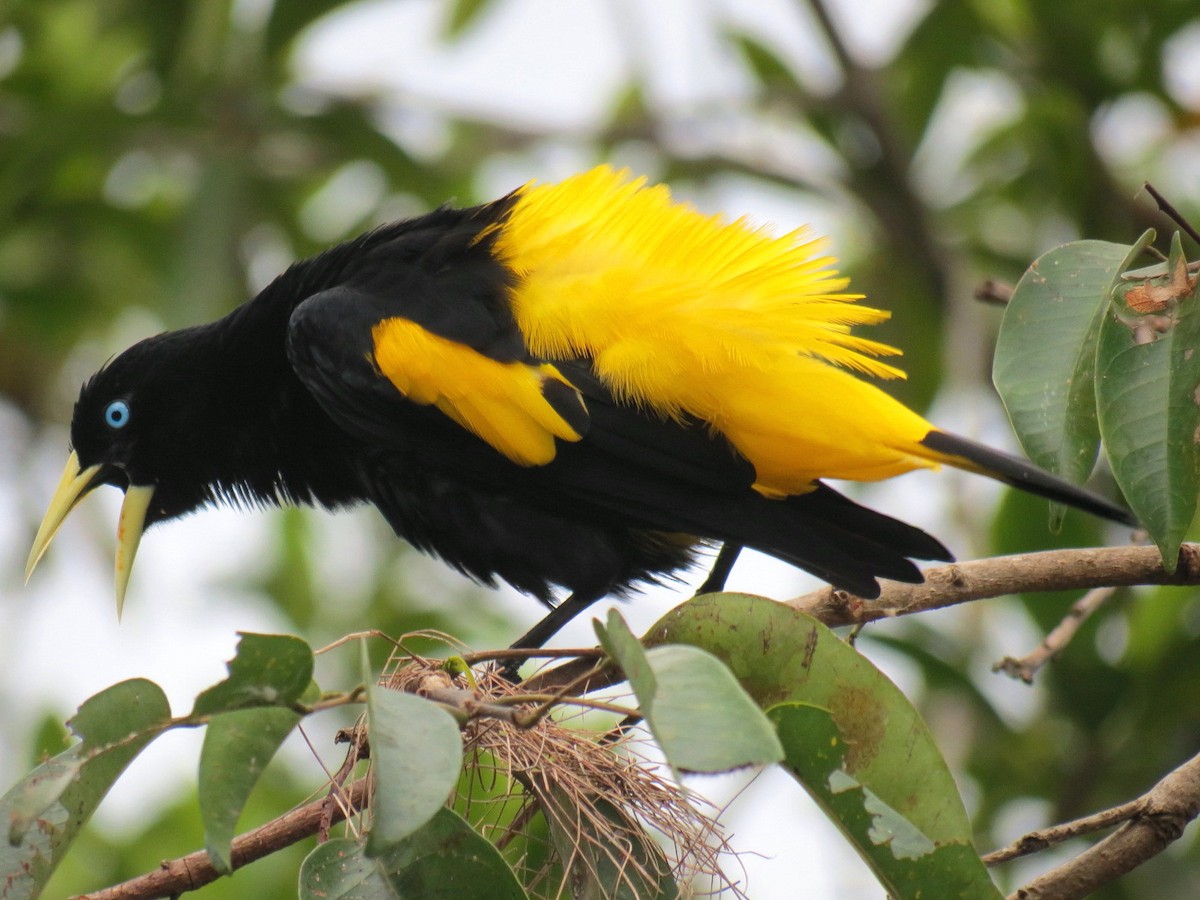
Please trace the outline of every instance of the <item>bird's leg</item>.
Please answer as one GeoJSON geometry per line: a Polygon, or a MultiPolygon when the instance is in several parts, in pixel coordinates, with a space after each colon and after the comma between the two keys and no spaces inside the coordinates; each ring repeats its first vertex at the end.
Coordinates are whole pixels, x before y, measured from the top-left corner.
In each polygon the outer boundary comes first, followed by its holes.
{"type": "Polygon", "coordinates": [[[742,549],[741,545],[725,542],[722,546],[706,579],[696,592],[697,596],[704,594],[719,592],[723,590],[727,579],[742,549]]]}
{"type": "Polygon", "coordinates": [[[512,645],[512,649],[533,649],[540,648],[570,621],[604,596],[604,592],[574,592],[554,607],[535,625],[512,645]]]}
{"type": "MultiPolygon", "coordinates": [[[[570,621],[604,596],[605,592],[577,592],[571,594],[547,613],[543,618],[521,637],[511,645],[511,649],[535,649],[540,648],[570,621]]],[[[519,660],[510,660],[501,667],[500,672],[511,681],[519,681],[517,670],[521,664],[519,660]]]]}
{"type": "MultiPolygon", "coordinates": [[[[556,606],[524,635],[511,645],[512,649],[535,649],[541,647],[570,621],[604,596],[605,592],[574,592],[556,606]]],[[[697,595],[721,591],[742,549],[742,545],[725,542],[722,546],[706,579],[697,591],[697,595]]],[[[502,668],[502,672],[512,680],[516,680],[516,670],[520,664],[514,660],[502,668]]]]}

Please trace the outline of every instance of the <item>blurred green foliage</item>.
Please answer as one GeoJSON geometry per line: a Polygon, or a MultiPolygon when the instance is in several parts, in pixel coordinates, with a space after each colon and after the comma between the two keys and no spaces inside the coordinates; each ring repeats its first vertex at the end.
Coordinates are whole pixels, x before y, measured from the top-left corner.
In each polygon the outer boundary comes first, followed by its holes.
{"type": "MultiPolygon", "coordinates": [[[[799,27],[814,32],[832,63],[833,87],[813,82],[794,46],[732,14],[703,21],[753,88],[722,102],[750,137],[800,130],[836,162],[833,175],[807,175],[762,150],[762,141],[695,144],[675,127],[680,114],[645,88],[653,63],[634,40],[608,115],[582,136],[411,101],[447,124],[447,140],[434,156],[393,141],[382,123],[382,98],[298,86],[293,57],[298,40],[344,3],[314,0],[39,0],[6,4],[0,13],[0,397],[31,421],[63,421],[69,412],[55,389],[68,356],[83,341],[95,340],[129,309],[141,309],[169,327],[209,319],[237,305],[263,282],[264,268],[314,251],[374,224],[388,210],[477,198],[478,173],[497,153],[532,156],[566,144],[593,156],[653,160],[658,175],[687,191],[735,176],[845,209],[853,245],[837,248],[856,288],[897,314],[882,337],[907,348],[910,381],[897,390],[925,404],[941,389],[980,387],[990,366],[990,341],[1000,313],[970,300],[970,290],[985,276],[1014,281],[1050,245],[1079,237],[1131,242],[1146,225],[1163,223],[1135,194],[1139,183],[1154,180],[1186,214],[1200,218],[1195,176],[1200,97],[1172,80],[1174,54],[1200,54],[1200,11],[1189,0],[932,2],[884,60],[868,64],[847,35],[863,13],[849,0],[828,11],[818,0],[793,5],[799,27]],[[339,179],[365,174],[374,199],[346,218],[340,234],[312,228],[312,201],[339,179]],[[972,105],[1000,98],[999,113],[983,127],[966,124],[972,105]]],[[[904,654],[921,675],[934,730],[952,722],[953,764],[970,787],[980,849],[1017,836],[1005,830],[1006,811],[1040,803],[1047,824],[1137,796],[1196,749],[1200,741],[1200,625],[1194,591],[1131,591],[1092,620],[1060,660],[1042,674],[1033,714],[1013,721],[994,706],[980,674],[990,648],[969,641],[970,625],[949,636],[925,621],[876,626],[883,642],[904,654]]],[[[453,607],[405,613],[404,590],[383,555],[352,623],[326,608],[308,551],[313,540],[306,516],[280,518],[279,554],[258,585],[283,607],[306,636],[337,634],[361,626],[397,633],[429,625],[462,634],[453,607]]],[[[193,796],[147,812],[141,832],[120,841],[86,831],[54,889],[83,891],[145,871],[164,858],[196,849],[202,841],[193,796]]],[[[959,543],[984,553],[1049,547],[1044,504],[1009,495],[991,522],[965,514],[959,543]]],[[[1200,861],[1194,835],[1100,896],[1117,898],[1184,896],[1200,861]]],[[[201,892],[202,897],[290,896],[303,849],[258,864],[201,892]]],[[[444,41],[487,29],[504,0],[445,3],[444,41]]],[[[245,826],[286,808],[298,797],[287,772],[271,773],[252,798],[245,826]]],[[[1042,630],[1053,626],[1073,597],[1024,597],[1021,607],[1042,630]]],[[[508,632],[500,615],[475,629],[501,643],[508,632]]],[[[58,734],[44,726],[28,747],[50,748],[58,734]]],[[[1062,535],[1069,542],[1096,540],[1091,524],[1062,535]]],[[[987,634],[986,609],[977,610],[974,637],[987,634]]]]}

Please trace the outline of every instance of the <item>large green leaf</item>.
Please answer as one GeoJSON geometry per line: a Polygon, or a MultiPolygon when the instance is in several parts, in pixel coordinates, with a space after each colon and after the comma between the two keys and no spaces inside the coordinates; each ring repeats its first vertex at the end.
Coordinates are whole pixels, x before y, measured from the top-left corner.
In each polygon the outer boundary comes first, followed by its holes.
{"type": "Polygon", "coordinates": [[[1182,276],[1172,288],[1172,275],[1146,281],[1146,286],[1160,289],[1171,297],[1162,309],[1150,309],[1143,314],[1129,307],[1127,290],[1116,294],[1101,327],[1097,358],[1098,379],[1096,389],[1100,428],[1116,480],[1132,509],[1157,544],[1167,570],[1175,569],[1180,545],[1194,516],[1200,482],[1200,351],[1200,299],[1188,279],[1178,234],[1175,235],[1169,268],[1182,276]]]}
{"type": "Polygon", "coordinates": [[[669,763],[678,771],[712,773],[780,761],[784,753],[771,724],[725,665],[713,655],[692,645],[659,646],[645,653],[617,611],[610,609],[606,628],[595,623],[605,649],[618,660],[638,698],[644,718],[669,763]]]}
{"type": "Polygon", "coordinates": [[[398,898],[420,898],[424,900],[523,900],[527,896],[495,847],[477,833],[457,814],[443,807],[424,827],[388,848],[381,855],[368,855],[364,842],[351,839],[330,840],[316,848],[305,860],[299,876],[299,897],[303,900],[394,900],[398,898]]]}
{"type": "Polygon", "coordinates": [[[457,723],[443,708],[415,695],[374,685],[368,692],[369,737],[376,782],[372,805],[372,825],[367,846],[369,855],[389,853],[391,847],[423,827],[444,805],[457,783],[462,764],[462,740],[457,723]]]}
{"type": "MultiPolygon", "coordinates": [[[[888,890],[898,897],[917,897],[913,879],[951,871],[956,896],[999,897],[973,847],[971,827],[954,780],[927,727],[906,697],[868,660],[816,620],[777,602],[738,593],[701,596],[671,611],[647,635],[653,644],[688,643],[706,650],[724,661],[741,684],[760,705],[771,710],[787,755],[786,766],[819,802],[833,794],[840,799],[825,806],[829,814],[888,890]],[[806,727],[791,727],[802,718],[806,727]],[[813,712],[795,712],[796,706],[813,712]]],[[[924,897],[947,894],[925,891],[924,897]]]]}
{"type": "MultiPolygon", "coordinates": [[[[975,898],[1000,897],[969,840],[937,842],[911,818],[890,805],[866,784],[846,770],[847,760],[858,749],[849,745],[829,710],[797,703],[775,705],[768,711],[788,752],[785,766],[793,773],[858,850],[892,898],[975,898]]],[[[926,789],[919,773],[912,773],[912,783],[926,789]]]]}
{"type": "Polygon", "coordinates": [[[41,765],[0,798],[0,821],[5,824],[9,838],[0,848],[0,899],[13,900],[38,896],[78,834],[120,774],[171,718],[168,701],[160,688],[150,680],[136,679],[119,683],[86,700],[69,724],[81,742],[41,765]]]}
{"type": "MultiPolygon", "coordinates": [[[[251,792],[274,754],[301,719],[301,715],[290,709],[274,707],[235,710],[215,715],[207,727],[199,763],[198,786],[199,805],[205,832],[205,845],[215,868],[226,875],[232,871],[231,846],[237,822],[251,792]]],[[[314,682],[302,698],[313,703],[319,696],[319,689],[314,682]]]]}
{"type": "Polygon", "coordinates": [[[1035,261],[1020,280],[1007,307],[997,341],[992,377],[1026,455],[1040,466],[1078,484],[1086,480],[1096,461],[1099,439],[1094,389],[1097,339],[1114,283],[1154,235],[1148,231],[1132,247],[1095,240],[1078,241],[1050,250],[1035,261]]]}

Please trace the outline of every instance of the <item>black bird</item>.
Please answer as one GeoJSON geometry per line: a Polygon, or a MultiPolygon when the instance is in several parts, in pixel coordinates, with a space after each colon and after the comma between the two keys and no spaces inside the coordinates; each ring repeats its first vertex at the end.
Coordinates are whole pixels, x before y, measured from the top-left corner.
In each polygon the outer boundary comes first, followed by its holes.
{"type": "Polygon", "coordinates": [[[883,378],[903,375],[876,357],[899,351],[851,333],[851,325],[877,323],[888,314],[859,304],[804,232],[776,238],[673,202],[667,191],[603,166],[555,185],[526,186],[497,201],[468,209],[444,209],[379,228],[289,268],[252,300],[216,322],[150,337],[119,355],[83,385],[71,426],[72,454],[30,554],[29,573],[78,499],[104,483],[126,491],[118,528],[117,593],[119,610],[142,530],[209,504],[374,504],[400,536],[486,585],[501,579],[551,606],[560,587],[570,598],[519,643],[537,645],[588,603],[685,570],[706,542],[729,546],[710,586],[719,586],[736,547],[746,545],[767,552],[865,598],[879,595],[878,577],[918,583],[922,575],[910,559],[950,560],[944,545],[918,529],[855,504],[819,481],[823,478],[874,480],[947,462],[1131,525],[1129,512],[1019,460],[941,431],[850,370],[883,378]]]}

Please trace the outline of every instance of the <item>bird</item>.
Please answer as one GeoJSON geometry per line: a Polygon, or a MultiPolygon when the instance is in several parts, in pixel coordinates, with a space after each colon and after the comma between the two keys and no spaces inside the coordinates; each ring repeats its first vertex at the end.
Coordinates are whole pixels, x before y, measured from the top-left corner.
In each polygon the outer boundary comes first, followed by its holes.
{"type": "Polygon", "coordinates": [[[83,384],[72,414],[69,460],[28,555],[27,580],[61,524],[82,497],[103,484],[122,489],[115,567],[118,616],[144,529],[208,506],[312,505],[332,509],[371,503],[400,537],[486,586],[505,582],[551,609],[515,646],[538,647],[568,620],[604,596],[626,597],[648,584],[675,580],[713,547],[723,547],[707,586],[719,590],[740,547],[756,548],[866,600],[880,595],[879,578],[919,584],[923,575],[914,560],[951,561],[941,541],[911,525],[856,503],[828,485],[829,480],[874,481],[949,464],[1127,525],[1137,524],[1123,506],[1049,474],[1028,461],[937,428],[880,387],[904,372],[887,360],[901,351],[855,331],[889,318],[848,290],[821,238],[804,228],[777,236],[743,218],[706,214],[626,170],[602,165],[555,182],[529,182],[493,202],[432,212],[384,225],[289,267],[251,299],[216,321],[148,337],[112,359],[83,384]]]}

